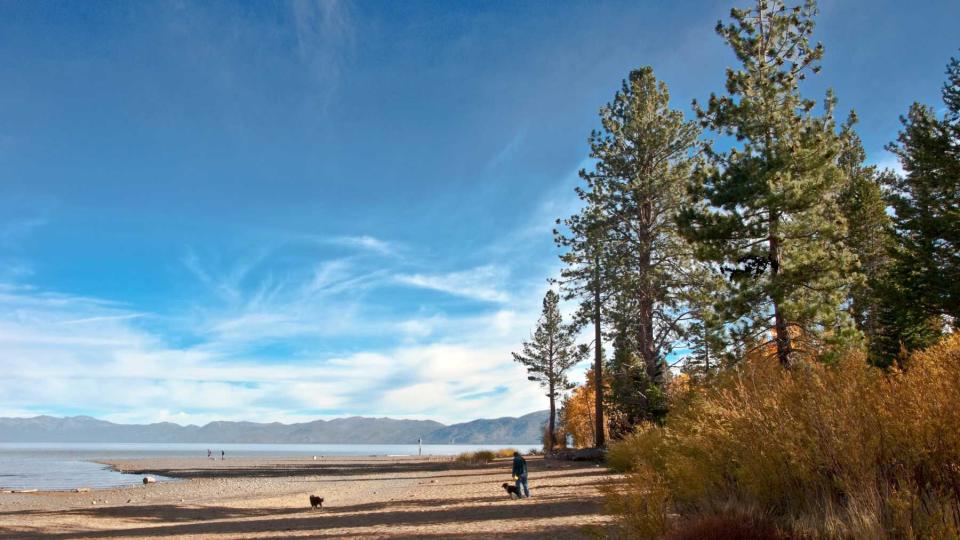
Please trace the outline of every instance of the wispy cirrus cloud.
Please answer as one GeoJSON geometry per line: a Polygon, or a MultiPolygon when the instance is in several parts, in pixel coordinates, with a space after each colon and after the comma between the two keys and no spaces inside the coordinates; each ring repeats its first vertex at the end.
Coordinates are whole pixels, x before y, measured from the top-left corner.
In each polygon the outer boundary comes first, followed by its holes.
{"type": "Polygon", "coordinates": [[[395,244],[367,235],[361,235],[359,236],[339,236],[328,239],[329,243],[371,252],[382,255],[388,256],[397,255],[398,249],[395,244]]]}
{"type": "Polygon", "coordinates": [[[0,380],[0,414],[88,414],[122,422],[174,421],[181,423],[201,423],[218,419],[296,421],[356,414],[461,421],[481,416],[518,415],[547,406],[545,399],[509,355],[529,333],[538,313],[543,285],[512,275],[508,267],[498,262],[447,272],[422,272],[430,262],[395,244],[366,234],[325,238],[283,235],[254,248],[230,251],[225,248],[190,249],[180,260],[180,285],[191,291],[188,302],[162,313],[124,303],[18,285],[0,285],[0,357],[11,376],[0,380]],[[472,302],[436,302],[436,291],[472,302]]]}
{"type": "Polygon", "coordinates": [[[342,66],[348,57],[354,42],[354,26],[348,4],[337,0],[294,0],[291,5],[298,55],[302,64],[317,84],[318,90],[319,107],[322,111],[329,105],[343,71],[342,66]]]}
{"type": "Polygon", "coordinates": [[[47,218],[42,216],[37,216],[6,223],[0,229],[0,245],[7,247],[19,243],[33,231],[47,224],[48,222],[47,218]]]}
{"type": "Polygon", "coordinates": [[[394,277],[397,282],[405,285],[438,291],[452,295],[482,301],[503,303],[510,300],[510,296],[502,288],[508,276],[508,271],[503,267],[495,265],[485,265],[467,270],[436,274],[399,274],[394,277]]]}
{"type": "MultiPolygon", "coordinates": [[[[509,359],[511,339],[494,339],[483,345],[468,341],[403,345],[337,356],[312,351],[302,357],[267,362],[253,354],[238,353],[220,341],[233,339],[224,333],[210,335],[203,343],[176,348],[137,323],[141,315],[110,302],[19,287],[5,287],[0,299],[0,349],[8,375],[0,381],[0,411],[10,414],[73,412],[80,405],[86,413],[125,422],[169,421],[200,423],[216,419],[244,419],[296,421],[347,414],[382,415],[412,418],[435,418],[449,422],[470,419],[481,409],[485,415],[514,415],[529,411],[515,409],[517,403],[535,404],[542,400],[535,388],[527,385],[521,369],[509,359]],[[504,392],[511,393],[517,401],[496,398],[504,392]]],[[[278,321],[254,321],[254,325],[274,324],[278,321]]]]}
{"type": "Polygon", "coordinates": [[[492,170],[506,163],[515,156],[518,150],[526,139],[528,130],[526,126],[521,126],[510,139],[492,158],[486,165],[486,170],[492,170]]]}

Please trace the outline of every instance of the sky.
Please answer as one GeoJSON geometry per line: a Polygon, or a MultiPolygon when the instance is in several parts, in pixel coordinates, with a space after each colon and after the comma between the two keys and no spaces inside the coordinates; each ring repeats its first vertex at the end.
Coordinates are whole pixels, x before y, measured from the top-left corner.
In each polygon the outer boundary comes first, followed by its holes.
{"type": "MultiPolygon", "coordinates": [[[[548,279],[561,268],[551,234],[554,220],[576,210],[577,170],[590,166],[586,138],[598,125],[597,113],[632,69],[649,64],[671,89],[673,106],[690,114],[690,102],[723,91],[724,72],[735,60],[712,28],[729,13],[730,1],[324,2],[0,2],[0,386],[0,416],[89,415],[117,422],[299,421],[355,415],[463,421],[481,417],[516,416],[547,407],[547,397],[509,357],[534,328],[548,279]]],[[[827,47],[822,72],[803,88],[810,97],[835,89],[842,115],[854,108],[870,163],[897,166],[883,146],[897,137],[898,119],[914,100],[937,106],[946,62],[959,53],[960,1],[823,0],[815,37],[827,47]]],[[[585,365],[574,369],[573,379],[582,381],[585,365]]]]}

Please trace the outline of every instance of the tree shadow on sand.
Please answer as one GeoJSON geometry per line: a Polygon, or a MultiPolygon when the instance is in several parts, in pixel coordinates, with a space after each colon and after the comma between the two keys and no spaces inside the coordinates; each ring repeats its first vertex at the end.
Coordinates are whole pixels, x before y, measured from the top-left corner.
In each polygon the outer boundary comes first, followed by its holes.
{"type": "MultiPolygon", "coordinates": [[[[528,520],[598,514],[598,501],[561,497],[506,502],[502,498],[484,497],[470,500],[470,504],[446,506],[452,502],[444,499],[426,499],[372,503],[329,508],[322,511],[279,508],[240,509],[234,508],[167,505],[79,509],[65,511],[87,517],[125,518],[170,524],[101,531],[91,530],[56,533],[47,531],[35,533],[0,529],[2,538],[51,538],[68,539],[91,538],[171,538],[198,534],[233,535],[272,533],[282,536],[286,533],[309,532],[315,536],[325,536],[325,530],[333,536],[351,536],[350,529],[383,526],[448,526],[454,531],[467,524],[508,519],[520,523],[528,520]]],[[[511,531],[507,530],[496,537],[510,537],[511,531]]],[[[518,532],[520,538],[531,534],[518,532]]],[[[480,536],[490,537],[492,533],[487,532],[480,536]]],[[[449,533],[437,537],[452,537],[449,533]]]]}

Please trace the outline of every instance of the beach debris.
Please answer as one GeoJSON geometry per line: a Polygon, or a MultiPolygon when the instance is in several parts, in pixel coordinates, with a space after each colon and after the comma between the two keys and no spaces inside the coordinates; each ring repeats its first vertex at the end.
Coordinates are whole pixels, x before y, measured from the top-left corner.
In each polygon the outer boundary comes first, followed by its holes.
{"type": "Polygon", "coordinates": [[[38,492],[38,489],[20,489],[16,490],[12,490],[12,493],[33,493],[38,492]]]}
{"type": "Polygon", "coordinates": [[[156,478],[152,476],[144,476],[142,482],[143,480],[143,484],[157,483],[156,482],[156,478]]]}
{"type": "Polygon", "coordinates": [[[80,493],[85,493],[90,492],[90,488],[80,487],[75,489],[75,492],[80,493]]]}

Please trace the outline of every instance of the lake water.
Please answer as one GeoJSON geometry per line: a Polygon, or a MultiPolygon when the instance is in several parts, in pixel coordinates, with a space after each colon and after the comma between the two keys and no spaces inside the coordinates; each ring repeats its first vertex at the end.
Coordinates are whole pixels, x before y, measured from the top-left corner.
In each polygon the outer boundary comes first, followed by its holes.
{"type": "MultiPolygon", "coordinates": [[[[94,488],[114,487],[142,483],[142,476],[118,473],[94,461],[100,460],[166,457],[196,457],[206,459],[208,448],[217,458],[223,450],[227,457],[254,457],[271,458],[321,456],[406,456],[418,454],[418,445],[336,444],[226,444],[214,445],[190,443],[176,444],[146,443],[0,443],[0,489],[70,490],[81,487],[94,488]]],[[[523,452],[539,449],[539,445],[522,444],[516,445],[425,445],[422,446],[423,455],[451,455],[485,449],[515,448],[523,452]]]]}

